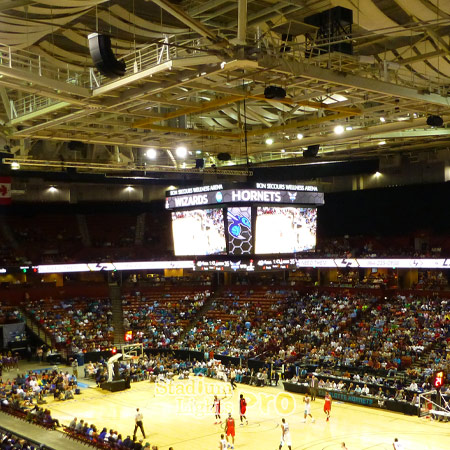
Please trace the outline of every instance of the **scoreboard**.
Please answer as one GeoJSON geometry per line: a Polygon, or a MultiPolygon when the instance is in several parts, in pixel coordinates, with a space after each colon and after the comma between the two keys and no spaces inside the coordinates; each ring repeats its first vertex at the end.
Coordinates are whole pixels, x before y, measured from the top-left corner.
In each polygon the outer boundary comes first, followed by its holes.
{"type": "Polygon", "coordinates": [[[317,218],[317,206],[324,204],[324,195],[315,185],[306,185],[271,183],[258,183],[254,184],[210,185],[167,191],[166,196],[165,208],[172,211],[172,230],[175,255],[179,256],[200,255],[234,255],[308,252],[315,251],[317,218]]]}

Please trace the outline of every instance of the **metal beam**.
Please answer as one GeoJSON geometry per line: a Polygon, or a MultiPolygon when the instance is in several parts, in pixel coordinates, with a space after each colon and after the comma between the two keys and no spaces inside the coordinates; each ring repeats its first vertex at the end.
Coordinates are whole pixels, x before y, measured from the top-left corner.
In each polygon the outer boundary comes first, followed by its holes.
{"type": "Polygon", "coordinates": [[[384,94],[393,97],[404,98],[445,107],[450,108],[450,97],[432,93],[428,94],[419,92],[419,90],[387,82],[381,81],[371,78],[366,78],[348,73],[326,69],[294,61],[275,60],[271,57],[263,57],[259,62],[261,67],[268,70],[274,70],[282,73],[310,79],[323,81],[351,88],[357,88],[362,90],[384,94]]]}
{"type": "Polygon", "coordinates": [[[90,97],[90,90],[86,88],[69,83],[64,82],[33,74],[32,72],[23,70],[0,66],[0,75],[25,81],[47,88],[50,86],[56,91],[64,92],[83,97],[90,97]]]}
{"type": "MultiPolygon", "coordinates": [[[[339,136],[335,135],[332,136],[329,134],[321,136],[314,136],[290,143],[275,144],[271,145],[271,150],[277,150],[302,147],[305,147],[309,145],[320,144],[329,145],[332,138],[332,144],[337,144],[349,142],[363,138],[369,133],[373,138],[378,135],[382,135],[387,132],[391,132],[405,130],[412,128],[421,127],[425,126],[427,118],[423,117],[412,120],[388,123],[380,125],[348,131],[339,136]]],[[[450,119],[450,115],[443,115],[443,118],[450,119]]]]}
{"type": "Polygon", "coordinates": [[[190,15],[195,16],[202,14],[202,13],[211,9],[215,9],[230,0],[209,0],[211,1],[206,1],[204,2],[200,5],[193,8],[189,10],[190,15]]]}
{"type": "MultiPolygon", "coordinates": [[[[346,118],[354,114],[344,113],[338,113],[332,115],[317,117],[310,119],[303,120],[290,122],[286,124],[275,126],[268,128],[252,130],[248,131],[247,134],[249,137],[256,136],[260,136],[290,129],[296,128],[300,128],[305,126],[314,125],[325,122],[346,118]]],[[[295,144],[299,147],[299,141],[295,144]]],[[[303,140],[302,143],[303,146],[303,140]]]]}
{"type": "Polygon", "coordinates": [[[187,169],[180,169],[157,165],[141,165],[133,163],[129,164],[112,163],[108,164],[96,163],[71,162],[61,161],[36,160],[16,158],[3,158],[3,164],[11,164],[17,161],[21,166],[40,167],[59,169],[68,168],[74,168],[86,170],[107,171],[130,171],[151,172],[156,172],[161,173],[165,172],[172,173],[194,173],[202,175],[207,174],[216,174],[234,176],[251,176],[253,172],[247,169],[210,168],[198,169],[191,168],[187,169]]]}
{"type": "Polygon", "coordinates": [[[253,99],[272,104],[275,103],[280,103],[291,106],[303,106],[318,109],[328,110],[334,112],[353,113],[350,115],[358,115],[362,112],[355,108],[339,106],[338,103],[330,104],[301,100],[297,101],[289,98],[275,100],[266,98],[262,95],[243,94],[242,90],[224,87],[220,85],[209,85],[197,82],[193,82],[189,83],[189,87],[202,90],[207,90],[232,95],[245,95],[245,98],[253,99]]]}
{"type": "Polygon", "coordinates": [[[224,44],[228,42],[223,39],[219,37],[201,22],[195,19],[188,14],[183,10],[177,6],[172,4],[167,0],[150,0],[159,6],[173,16],[182,22],[202,36],[208,39],[212,42],[218,44],[224,44]]]}
{"type": "Polygon", "coordinates": [[[27,6],[32,4],[39,3],[35,0],[1,0],[0,3],[0,12],[11,9],[19,7],[27,6]]]}
{"type": "Polygon", "coordinates": [[[247,24],[247,0],[239,0],[238,7],[238,23],[237,40],[239,44],[246,44],[247,24]]]}
{"type": "Polygon", "coordinates": [[[437,136],[445,136],[450,135],[450,129],[444,128],[431,128],[429,129],[412,129],[404,131],[391,132],[381,133],[374,135],[370,134],[365,136],[364,139],[388,139],[403,138],[401,139],[410,138],[422,137],[437,136]]]}
{"type": "Polygon", "coordinates": [[[117,80],[95,89],[93,89],[93,96],[97,96],[102,95],[115,89],[129,84],[147,77],[151,77],[152,75],[172,68],[172,61],[168,61],[161,64],[152,67],[132,75],[125,77],[123,77],[117,80]]]}
{"type": "Polygon", "coordinates": [[[11,108],[10,101],[8,95],[4,86],[0,86],[0,93],[1,97],[4,107],[5,112],[8,118],[8,120],[11,120],[11,108]]]}
{"type": "Polygon", "coordinates": [[[25,129],[19,131],[15,131],[13,134],[14,137],[20,136],[24,136],[33,137],[36,132],[47,128],[56,126],[60,124],[92,114],[96,112],[96,110],[89,109],[85,110],[80,110],[76,112],[69,114],[63,116],[55,119],[50,120],[34,126],[29,127],[25,129]]]}
{"type": "Polygon", "coordinates": [[[149,125],[157,122],[195,113],[202,113],[220,108],[222,106],[230,104],[245,98],[245,94],[240,96],[232,96],[221,98],[211,101],[207,102],[203,102],[197,107],[190,107],[173,111],[163,115],[157,118],[151,118],[138,121],[133,124],[133,127],[138,128],[145,128],[149,125]]]}
{"type": "Polygon", "coordinates": [[[147,125],[144,129],[148,129],[165,132],[170,132],[176,134],[185,134],[202,136],[213,137],[222,137],[230,139],[237,140],[241,139],[244,136],[240,133],[236,133],[224,132],[212,130],[190,129],[177,128],[173,127],[165,126],[153,125],[147,125]]]}
{"type": "Polygon", "coordinates": [[[400,59],[396,62],[401,65],[405,65],[416,62],[421,61],[438,56],[442,56],[448,53],[444,50],[438,50],[436,51],[435,51],[423,54],[419,54],[415,56],[407,58],[400,59]]]}
{"type": "Polygon", "coordinates": [[[7,125],[14,126],[23,122],[35,119],[41,116],[57,111],[70,105],[70,103],[64,102],[59,102],[40,109],[27,114],[22,115],[16,118],[9,121],[7,125]]]}

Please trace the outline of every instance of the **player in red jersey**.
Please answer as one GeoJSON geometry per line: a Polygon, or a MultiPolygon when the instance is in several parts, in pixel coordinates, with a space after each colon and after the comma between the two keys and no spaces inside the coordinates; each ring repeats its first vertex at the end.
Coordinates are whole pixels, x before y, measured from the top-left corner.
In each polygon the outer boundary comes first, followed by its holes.
{"type": "Polygon", "coordinates": [[[246,425],[248,425],[248,421],[246,417],[246,410],[247,404],[243,394],[240,394],[239,408],[240,412],[240,426],[243,426],[243,419],[247,420],[246,421],[246,425]]]}
{"type": "MultiPolygon", "coordinates": [[[[229,413],[225,425],[226,440],[228,441],[228,437],[231,436],[232,443],[231,445],[231,449],[234,449],[235,426],[235,422],[231,415],[231,413],[229,413]]],[[[228,443],[228,447],[230,447],[230,444],[228,443]]]]}
{"type": "Polygon", "coordinates": [[[331,408],[332,399],[328,391],[325,395],[324,411],[327,417],[326,421],[327,420],[328,422],[330,418],[331,408]]]}

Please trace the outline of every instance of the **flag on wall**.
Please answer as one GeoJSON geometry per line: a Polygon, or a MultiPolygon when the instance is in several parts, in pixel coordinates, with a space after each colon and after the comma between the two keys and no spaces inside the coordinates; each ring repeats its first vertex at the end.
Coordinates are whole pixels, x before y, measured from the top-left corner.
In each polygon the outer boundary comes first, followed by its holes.
{"type": "Polygon", "coordinates": [[[7,205],[11,204],[11,177],[0,177],[0,205],[7,205]]]}

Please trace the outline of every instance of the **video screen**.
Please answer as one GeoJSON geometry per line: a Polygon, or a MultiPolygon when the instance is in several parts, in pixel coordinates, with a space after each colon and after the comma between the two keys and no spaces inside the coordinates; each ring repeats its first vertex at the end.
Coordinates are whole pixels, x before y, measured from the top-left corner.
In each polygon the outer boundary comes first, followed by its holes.
{"type": "Polygon", "coordinates": [[[317,208],[271,207],[257,207],[255,254],[287,253],[304,252],[315,251],[316,242],[317,208]]]}
{"type": "Polygon", "coordinates": [[[228,237],[229,253],[233,255],[240,255],[252,253],[252,241],[251,218],[251,207],[229,207],[227,211],[228,237]]]}
{"type": "Polygon", "coordinates": [[[174,246],[174,252],[176,256],[195,255],[201,255],[226,254],[226,246],[223,211],[222,209],[199,209],[195,210],[176,212],[172,212],[172,227],[174,246]]]}

